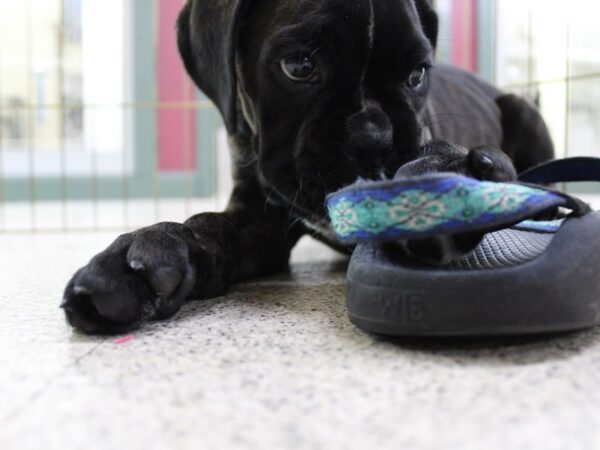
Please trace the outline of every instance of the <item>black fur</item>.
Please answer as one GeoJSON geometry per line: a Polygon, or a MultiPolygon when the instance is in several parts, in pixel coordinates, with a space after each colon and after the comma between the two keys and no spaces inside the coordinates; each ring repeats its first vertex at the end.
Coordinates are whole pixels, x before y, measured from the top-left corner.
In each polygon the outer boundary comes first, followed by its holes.
{"type": "MultiPolygon", "coordinates": [[[[66,288],[63,306],[69,323],[87,333],[114,333],[129,330],[150,319],[165,319],[174,315],[185,300],[221,296],[232,283],[284,270],[292,248],[306,232],[346,252],[330,231],[323,207],[325,195],[361,177],[377,178],[442,170],[452,170],[482,179],[511,180],[516,174],[509,159],[496,148],[504,148],[520,170],[552,158],[552,144],[539,113],[522,99],[504,94],[464,71],[432,64],[438,30],[437,17],[428,0],[189,0],[178,21],[179,45],[184,65],[195,83],[217,104],[229,132],[234,163],[234,191],[226,212],[195,215],[183,224],[163,223],[122,236],[75,275],[66,288]],[[291,82],[281,69],[281,60],[292,55],[310,60],[319,70],[310,83],[291,82]],[[410,87],[407,80],[426,66],[422,83],[410,87]],[[422,146],[429,138],[444,139],[422,146]]],[[[428,242],[407,243],[406,250],[420,257],[442,262],[475,246],[479,236],[464,236],[428,242]]]]}

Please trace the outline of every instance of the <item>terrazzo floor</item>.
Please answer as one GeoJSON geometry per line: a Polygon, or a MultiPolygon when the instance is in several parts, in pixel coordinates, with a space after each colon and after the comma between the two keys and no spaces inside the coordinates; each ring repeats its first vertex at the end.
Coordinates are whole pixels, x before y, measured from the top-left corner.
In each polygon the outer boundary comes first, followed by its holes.
{"type": "Polygon", "coordinates": [[[150,324],[127,340],[87,337],[69,330],[58,307],[64,283],[76,269],[116,237],[112,234],[21,234],[0,236],[0,449],[7,449],[350,449],[600,449],[600,329],[558,337],[522,340],[452,341],[390,341],[364,334],[347,321],[344,305],[344,260],[315,242],[305,239],[294,254],[291,273],[239,286],[224,298],[188,304],[173,321],[150,324]]]}

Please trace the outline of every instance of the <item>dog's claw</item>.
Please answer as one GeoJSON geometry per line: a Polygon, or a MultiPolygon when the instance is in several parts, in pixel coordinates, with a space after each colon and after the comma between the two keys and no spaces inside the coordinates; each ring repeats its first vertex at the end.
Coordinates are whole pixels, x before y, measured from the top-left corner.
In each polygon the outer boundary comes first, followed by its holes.
{"type": "Polygon", "coordinates": [[[488,171],[494,168],[494,161],[489,157],[485,155],[482,155],[478,161],[477,162],[477,163],[482,170],[484,170],[488,171]]]}
{"type": "Polygon", "coordinates": [[[73,288],[73,292],[75,295],[82,296],[87,296],[92,295],[92,291],[84,286],[78,285],[73,288]]]}
{"type": "Polygon", "coordinates": [[[129,265],[133,271],[139,272],[142,271],[146,269],[146,267],[140,260],[136,259],[130,261],[129,265]]]}
{"type": "Polygon", "coordinates": [[[467,165],[471,175],[480,180],[493,181],[512,181],[516,179],[517,175],[513,165],[509,157],[500,150],[491,149],[484,147],[478,147],[471,150],[468,156],[467,165]]]}

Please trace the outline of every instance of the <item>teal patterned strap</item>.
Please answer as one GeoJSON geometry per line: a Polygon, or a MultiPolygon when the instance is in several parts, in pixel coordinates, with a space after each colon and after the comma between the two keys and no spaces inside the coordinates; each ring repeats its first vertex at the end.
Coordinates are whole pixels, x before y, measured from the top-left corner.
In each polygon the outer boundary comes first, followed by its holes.
{"type": "Polygon", "coordinates": [[[367,241],[385,241],[424,238],[436,235],[453,234],[475,231],[490,231],[511,226],[552,208],[565,207],[572,209],[580,216],[590,211],[586,204],[564,194],[539,187],[515,183],[500,183],[481,181],[450,173],[439,173],[416,177],[387,181],[358,183],[328,196],[326,204],[334,231],[343,242],[350,244],[367,241]]]}

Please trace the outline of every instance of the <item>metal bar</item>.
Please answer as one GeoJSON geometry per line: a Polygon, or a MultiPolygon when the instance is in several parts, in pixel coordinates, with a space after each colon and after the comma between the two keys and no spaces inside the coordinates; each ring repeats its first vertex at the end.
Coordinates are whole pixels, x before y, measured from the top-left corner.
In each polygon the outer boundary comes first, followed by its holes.
{"type": "Polygon", "coordinates": [[[95,231],[99,231],[99,201],[98,178],[98,152],[96,146],[97,132],[96,128],[97,118],[94,114],[91,126],[93,126],[92,140],[89,150],[91,154],[91,168],[92,172],[91,176],[92,198],[92,214],[93,228],[95,231]]]}
{"type": "MultiPolygon", "coordinates": [[[[549,79],[540,79],[535,81],[535,85],[543,85],[556,84],[571,83],[579,81],[584,81],[596,79],[600,79],[600,72],[595,72],[591,73],[578,75],[569,75],[568,77],[549,79]]],[[[501,86],[502,89],[523,89],[529,87],[529,82],[525,83],[517,83],[501,86]]]]}
{"type": "Polygon", "coordinates": [[[123,226],[126,230],[129,226],[130,197],[129,192],[129,162],[130,142],[131,134],[130,129],[131,125],[131,121],[130,117],[131,111],[125,108],[124,113],[124,136],[123,157],[122,161],[123,167],[122,183],[123,195],[123,226]]]}
{"type": "Polygon", "coordinates": [[[4,138],[2,122],[3,113],[2,100],[3,91],[2,86],[2,55],[0,52],[0,233],[6,232],[5,203],[4,180],[4,156],[3,147],[4,138]]]}
{"type": "Polygon", "coordinates": [[[534,87],[535,85],[533,81],[534,77],[534,48],[533,25],[533,10],[532,5],[530,0],[528,6],[528,13],[527,17],[528,21],[527,25],[528,29],[527,36],[527,94],[530,98],[534,98],[534,87]]]}
{"type": "MultiPolygon", "coordinates": [[[[571,116],[570,118],[571,88],[571,82],[566,80],[565,87],[565,132],[564,153],[563,157],[567,157],[569,154],[570,134],[571,116]]],[[[566,79],[569,80],[572,73],[571,42],[571,33],[570,14],[567,9],[566,20],[566,54],[565,69],[566,79]]]]}
{"type": "Polygon", "coordinates": [[[89,109],[106,108],[113,108],[150,109],[214,109],[214,104],[210,101],[206,100],[204,101],[170,102],[153,102],[149,101],[143,102],[102,103],[96,103],[70,102],[65,102],[42,104],[32,104],[28,103],[21,106],[22,109],[37,109],[41,108],[50,110],[57,109],[82,108],[84,106],[89,109]]]}
{"type": "MultiPolygon", "coordinates": [[[[154,221],[158,223],[161,219],[160,201],[161,195],[159,164],[159,153],[160,149],[157,144],[155,147],[155,163],[153,169],[153,182],[154,204],[154,221]]],[[[154,13],[153,16],[155,20],[154,33],[154,37],[155,43],[159,36],[156,24],[156,20],[159,16],[160,12],[160,0],[153,0],[153,9],[154,13]]],[[[155,117],[158,117],[158,111],[160,108],[158,102],[154,102],[155,117]]],[[[158,141],[158,136],[156,135],[158,127],[154,130],[155,136],[155,140],[158,141]]],[[[155,64],[152,68],[157,73],[156,59],[155,64]]]]}
{"type": "MultiPolygon", "coordinates": [[[[74,109],[84,107],[88,109],[107,108],[111,107],[128,108],[135,110],[145,109],[149,110],[158,109],[205,109],[210,110],[215,108],[214,104],[210,101],[183,102],[145,102],[105,104],[85,104],[81,103],[47,104],[41,104],[37,105],[31,104],[19,105],[21,109],[31,110],[38,109],[74,109]]],[[[590,80],[600,78],[600,71],[573,75],[561,78],[541,78],[535,81],[535,85],[543,85],[590,80]]],[[[527,88],[529,83],[514,83],[501,86],[504,89],[510,89],[527,88]]],[[[7,106],[0,102],[0,108],[7,106]]]]}
{"type": "MultiPolygon", "coordinates": [[[[30,204],[30,213],[31,227],[30,231],[35,232],[37,220],[36,215],[36,197],[35,174],[35,155],[34,151],[35,145],[35,135],[36,131],[35,122],[35,111],[38,108],[29,110],[27,125],[28,134],[27,138],[28,146],[28,180],[30,204]]],[[[27,74],[26,78],[27,84],[27,96],[30,102],[33,100],[34,91],[32,78],[33,70],[33,15],[32,0],[26,0],[26,12],[27,22],[26,27],[27,31],[26,46],[27,74]]]]}
{"type": "MultiPolygon", "coordinates": [[[[95,234],[99,232],[106,232],[119,233],[124,230],[120,227],[109,226],[98,229],[95,227],[80,227],[72,228],[66,231],[61,229],[40,227],[36,228],[36,234],[39,233],[54,235],[59,235],[71,233],[75,232],[80,233],[86,233],[95,234]]],[[[31,234],[31,230],[25,229],[8,229],[2,233],[8,235],[24,235],[31,234]]]]}
{"type": "MultiPolygon", "coordinates": [[[[124,229],[129,229],[129,213],[130,209],[129,200],[129,159],[131,132],[132,123],[131,118],[132,110],[127,107],[123,107],[124,121],[124,136],[122,157],[123,173],[122,178],[123,200],[123,225],[124,229]]],[[[123,65],[123,76],[125,81],[124,86],[124,98],[128,101],[131,97],[130,80],[129,76],[130,72],[127,61],[131,60],[131,51],[129,39],[126,39],[125,56],[126,61],[123,65]]],[[[132,9],[130,0],[126,0],[123,28],[126,30],[132,29],[130,21],[132,9]]]]}
{"type": "Polygon", "coordinates": [[[492,9],[494,17],[492,21],[492,51],[493,55],[492,60],[492,80],[494,85],[496,85],[498,81],[498,4],[497,0],[492,0],[492,9]]]}
{"type": "Polygon", "coordinates": [[[65,103],[65,66],[64,62],[65,54],[65,0],[58,0],[59,8],[59,28],[57,33],[58,41],[58,90],[60,98],[60,104],[64,106],[61,109],[60,132],[60,174],[61,196],[61,215],[62,229],[66,231],[68,228],[68,214],[66,166],[66,118],[68,115],[68,110],[64,107],[65,103]]]}
{"type": "MultiPolygon", "coordinates": [[[[183,165],[184,169],[184,181],[185,203],[185,221],[191,214],[191,203],[192,199],[191,180],[192,160],[190,152],[192,137],[191,127],[193,126],[195,121],[191,121],[192,110],[188,111],[184,110],[184,136],[183,140],[184,148],[184,161],[183,165]]],[[[192,85],[188,78],[183,81],[183,96],[185,99],[190,98],[193,91],[192,85]]]]}

